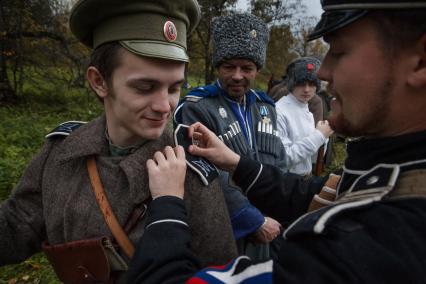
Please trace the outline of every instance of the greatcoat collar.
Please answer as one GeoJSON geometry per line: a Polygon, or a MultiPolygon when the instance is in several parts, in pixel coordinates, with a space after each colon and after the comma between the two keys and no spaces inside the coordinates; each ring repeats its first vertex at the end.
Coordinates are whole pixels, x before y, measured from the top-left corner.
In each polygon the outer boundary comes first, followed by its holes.
{"type": "MultiPolygon", "coordinates": [[[[63,140],[58,149],[58,154],[56,158],[59,164],[72,160],[92,156],[110,156],[108,141],[105,136],[106,119],[103,115],[80,127],[63,140]]],[[[135,201],[140,203],[149,197],[149,191],[148,186],[142,186],[142,196],[140,193],[141,189],[141,185],[148,185],[148,181],[146,165],[147,159],[152,158],[156,151],[162,151],[166,145],[174,145],[172,139],[172,132],[170,128],[166,127],[165,131],[158,140],[152,140],[147,142],[137,150],[122,159],[119,164],[126,175],[129,182],[129,189],[131,194],[134,193],[135,201]]]]}

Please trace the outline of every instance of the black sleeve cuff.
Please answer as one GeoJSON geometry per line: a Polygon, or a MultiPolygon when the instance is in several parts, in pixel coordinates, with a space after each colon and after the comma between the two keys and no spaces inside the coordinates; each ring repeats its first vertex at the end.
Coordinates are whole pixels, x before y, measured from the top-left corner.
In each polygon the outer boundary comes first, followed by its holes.
{"type": "Polygon", "coordinates": [[[252,185],[255,180],[258,176],[259,172],[261,168],[261,163],[250,158],[245,156],[241,156],[237,167],[233,175],[233,179],[237,185],[241,187],[243,189],[244,193],[250,185],[252,185]]]}
{"type": "Polygon", "coordinates": [[[146,225],[148,226],[152,223],[161,220],[165,220],[170,219],[183,221],[183,222],[187,223],[187,216],[184,201],[180,198],[172,196],[163,196],[155,199],[151,202],[148,208],[146,225]]]}

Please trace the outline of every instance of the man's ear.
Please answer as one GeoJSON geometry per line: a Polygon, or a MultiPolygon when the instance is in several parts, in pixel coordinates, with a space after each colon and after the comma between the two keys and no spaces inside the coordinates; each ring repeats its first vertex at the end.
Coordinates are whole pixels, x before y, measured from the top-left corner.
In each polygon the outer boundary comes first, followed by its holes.
{"type": "Polygon", "coordinates": [[[93,89],[100,98],[104,98],[107,96],[108,92],[107,84],[103,77],[97,68],[93,66],[91,66],[87,69],[86,76],[91,88],[93,89]]]}
{"type": "Polygon", "coordinates": [[[417,43],[416,48],[415,46],[416,58],[416,63],[415,67],[411,72],[411,73],[408,78],[408,84],[416,88],[421,88],[426,87],[426,34],[424,34],[417,43]]]}

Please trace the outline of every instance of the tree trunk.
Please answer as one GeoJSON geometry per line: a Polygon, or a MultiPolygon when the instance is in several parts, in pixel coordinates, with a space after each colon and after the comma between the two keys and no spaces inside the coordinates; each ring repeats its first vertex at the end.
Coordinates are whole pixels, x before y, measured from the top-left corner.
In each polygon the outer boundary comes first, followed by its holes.
{"type": "Polygon", "coordinates": [[[10,84],[10,82],[7,75],[7,68],[6,59],[5,44],[4,40],[0,40],[0,105],[3,104],[7,104],[16,103],[18,98],[15,92],[12,88],[10,84]]]}
{"type": "Polygon", "coordinates": [[[209,54],[209,52],[208,47],[205,51],[205,69],[204,67],[205,75],[205,83],[206,85],[210,84],[212,80],[211,81],[210,70],[211,60],[209,54]]]}

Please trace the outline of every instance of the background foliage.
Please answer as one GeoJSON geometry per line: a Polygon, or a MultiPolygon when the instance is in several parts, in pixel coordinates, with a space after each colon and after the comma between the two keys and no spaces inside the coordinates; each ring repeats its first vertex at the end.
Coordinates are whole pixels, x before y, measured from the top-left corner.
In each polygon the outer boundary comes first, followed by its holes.
{"type": "MultiPolygon", "coordinates": [[[[101,107],[95,96],[84,89],[65,90],[49,90],[47,85],[42,87],[47,91],[42,94],[31,93],[28,89],[25,93],[25,99],[15,106],[0,106],[0,202],[8,196],[18,181],[24,169],[33,156],[38,150],[44,141],[44,136],[61,122],[72,120],[78,120],[87,121],[101,114],[101,107]]],[[[10,284],[17,283],[59,283],[49,264],[41,253],[18,265],[11,265],[0,268],[0,284],[6,283],[10,284]]]]}

